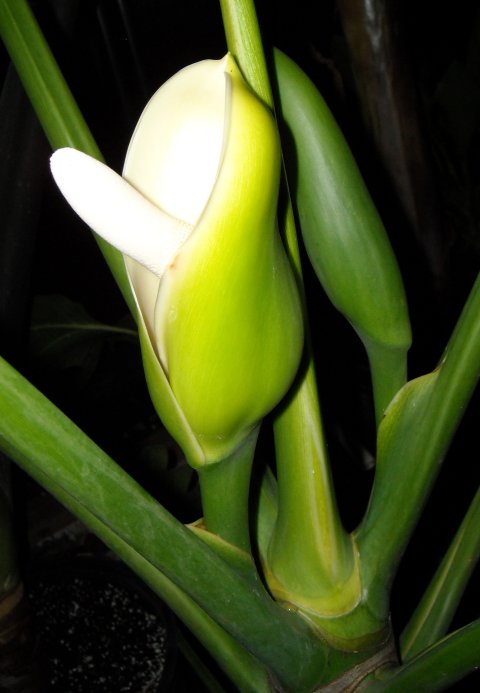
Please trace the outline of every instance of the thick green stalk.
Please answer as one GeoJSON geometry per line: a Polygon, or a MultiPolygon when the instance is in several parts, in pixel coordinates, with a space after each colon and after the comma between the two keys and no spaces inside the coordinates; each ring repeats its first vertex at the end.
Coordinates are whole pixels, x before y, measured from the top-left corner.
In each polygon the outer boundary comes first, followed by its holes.
{"type": "Polygon", "coordinates": [[[367,353],[370,369],[375,412],[375,420],[378,427],[387,408],[393,398],[407,382],[407,350],[403,348],[389,347],[370,339],[365,334],[361,338],[367,353]]]}
{"type": "MultiPolygon", "coordinates": [[[[353,567],[353,554],[351,545],[340,523],[333,492],[327,458],[310,345],[307,345],[302,377],[274,424],[278,486],[279,511],[267,571],[276,584],[280,580],[282,595],[291,591],[309,592],[313,581],[323,594],[335,584],[340,576],[343,583],[350,577],[353,567]]],[[[273,99],[254,4],[251,0],[220,0],[229,50],[234,54],[250,86],[273,108],[273,99]]],[[[288,197],[285,217],[282,224],[286,246],[300,286],[302,282],[299,252],[291,203],[288,197]]]]}
{"type": "Polygon", "coordinates": [[[400,392],[387,411],[379,430],[376,476],[367,512],[356,533],[361,559],[364,588],[370,593],[371,604],[382,611],[387,608],[389,588],[404,550],[413,531],[446,452],[480,376],[480,275],[476,281],[438,368],[431,373],[408,383],[400,392]]]}
{"type": "Polygon", "coordinates": [[[250,551],[249,518],[249,497],[251,472],[258,432],[258,426],[243,443],[227,458],[216,463],[204,465],[198,469],[205,526],[208,531],[218,535],[226,541],[249,553],[250,551]]]}
{"type": "MultiPolygon", "coordinates": [[[[32,13],[26,0],[0,0],[0,35],[8,51],[44,131],[53,149],[70,146],[101,160],[102,156],[40,29],[32,13]]],[[[122,254],[99,237],[94,236],[133,315],[137,314],[126,272],[122,254]]]]}
{"type": "Polygon", "coordinates": [[[435,693],[449,689],[455,683],[478,668],[480,661],[480,620],[477,620],[443,639],[401,667],[379,674],[382,680],[369,679],[360,688],[361,693],[404,693],[408,691],[426,693],[435,693]]]}
{"type": "Polygon", "coordinates": [[[246,80],[255,93],[262,99],[267,106],[273,109],[273,99],[256,11],[253,0],[220,0],[222,14],[228,49],[232,53],[246,80]]]}
{"type": "Polygon", "coordinates": [[[299,392],[295,391],[275,420],[274,429],[277,458],[278,498],[278,515],[268,554],[268,567],[267,580],[277,597],[304,607],[331,615],[344,612],[356,604],[359,598],[359,584],[350,581],[355,569],[353,547],[340,522],[332,488],[332,483],[321,423],[314,368],[311,359],[299,385],[299,392]]]}
{"type": "Polygon", "coordinates": [[[434,643],[446,634],[467,584],[480,556],[480,488],[476,493],[465,517],[431,582],[400,638],[401,659],[406,662],[434,643]]]}

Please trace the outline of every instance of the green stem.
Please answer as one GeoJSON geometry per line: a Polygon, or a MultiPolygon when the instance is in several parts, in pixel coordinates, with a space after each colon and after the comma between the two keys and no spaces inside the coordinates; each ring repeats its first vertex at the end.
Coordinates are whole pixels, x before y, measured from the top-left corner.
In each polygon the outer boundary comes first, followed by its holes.
{"type": "MultiPolygon", "coordinates": [[[[274,432],[277,457],[278,497],[278,516],[269,552],[269,568],[275,581],[279,582],[285,592],[292,592],[291,599],[295,599],[294,595],[310,595],[316,603],[320,597],[328,603],[328,612],[345,609],[345,603],[338,603],[338,584],[346,584],[354,569],[354,560],[352,544],[340,521],[335,501],[322,426],[313,364],[310,360],[299,385],[274,422],[274,432]]],[[[359,594],[351,594],[344,588],[340,598],[354,604],[359,594]]]]}
{"type": "Polygon", "coordinates": [[[227,458],[216,463],[203,466],[198,469],[205,525],[208,530],[245,551],[250,552],[249,517],[249,497],[251,472],[258,432],[258,426],[242,444],[227,458]]]}
{"type": "Polygon", "coordinates": [[[268,107],[273,108],[273,99],[257,16],[253,0],[220,0],[221,9],[228,48],[242,71],[244,77],[252,89],[264,102],[268,107]]]}
{"type": "MultiPolygon", "coordinates": [[[[312,581],[321,588],[335,584],[340,575],[343,581],[350,576],[353,566],[353,553],[351,544],[340,523],[333,492],[327,458],[313,364],[307,344],[303,378],[276,420],[274,426],[277,463],[279,510],[269,562],[270,566],[285,588],[298,586],[298,580],[308,592],[312,581]]],[[[250,0],[220,0],[229,50],[233,53],[250,85],[269,106],[273,108],[273,98],[254,3],[250,0]]],[[[303,284],[295,222],[290,199],[287,194],[286,214],[282,224],[287,249],[302,294],[303,284]]]]}
{"type": "Polygon", "coordinates": [[[450,438],[460,421],[465,407],[469,400],[480,376],[480,273],[475,282],[440,363],[440,371],[437,383],[435,403],[438,407],[441,417],[438,422],[435,411],[431,413],[431,418],[437,421],[435,444],[440,447],[445,437],[442,433],[442,427],[446,427],[450,438]],[[439,405],[445,400],[445,406],[439,405]]]}
{"type": "Polygon", "coordinates": [[[270,467],[266,465],[257,481],[257,496],[254,500],[253,519],[253,533],[255,537],[256,547],[260,561],[264,566],[267,562],[268,550],[278,513],[278,494],[276,477],[270,467]]]}
{"type": "Polygon", "coordinates": [[[361,558],[364,587],[370,594],[370,601],[377,600],[378,608],[382,610],[388,602],[388,592],[399,562],[420,515],[429,492],[437,476],[442,461],[477,383],[480,373],[480,274],[476,281],[438,368],[431,373],[408,383],[388,410],[379,430],[377,467],[375,481],[366,515],[356,533],[361,558]]]}
{"type": "MultiPolygon", "coordinates": [[[[296,386],[284,404],[274,422],[274,432],[278,486],[278,512],[269,555],[269,567],[282,584],[282,589],[311,593],[312,580],[316,583],[313,594],[320,592],[328,600],[331,586],[347,583],[354,566],[352,546],[339,518],[327,454],[310,340],[307,327],[304,366],[296,386]]],[[[308,321],[299,248],[291,200],[288,196],[283,224],[287,251],[291,263],[295,271],[302,297],[306,326],[308,321]]],[[[344,590],[347,601],[353,596],[344,590]]],[[[339,604],[330,603],[333,609],[339,608],[339,604]]]]}
{"type": "MultiPolygon", "coordinates": [[[[0,35],[15,67],[52,148],[73,147],[102,161],[102,155],[67,85],[44,37],[26,0],[0,0],[0,35]]],[[[133,316],[136,316],[136,309],[126,272],[122,254],[117,250],[95,235],[96,240],[133,316]]]]}
{"type": "Polygon", "coordinates": [[[420,691],[424,693],[434,693],[448,689],[455,683],[478,668],[480,661],[480,620],[477,620],[445,638],[404,665],[382,675],[382,680],[369,680],[358,690],[364,693],[404,693],[408,691],[420,691]]]}
{"type": "Polygon", "coordinates": [[[371,340],[364,336],[362,338],[369,360],[373,391],[376,423],[378,427],[389,404],[395,396],[407,381],[407,349],[393,347],[371,340]]]}
{"type": "Polygon", "coordinates": [[[439,567],[403,633],[400,640],[402,661],[409,660],[445,635],[454,615],[469,579],[478,561],[480,554],[480,534],[478,530],[480,523],[480,489],[478,489],[461,525],[439,567]]]}

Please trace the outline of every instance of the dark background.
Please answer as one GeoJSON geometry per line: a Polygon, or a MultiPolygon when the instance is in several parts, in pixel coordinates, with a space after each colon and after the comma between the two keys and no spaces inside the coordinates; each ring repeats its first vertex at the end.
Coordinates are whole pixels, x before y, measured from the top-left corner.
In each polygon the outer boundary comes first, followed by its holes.
{"type": "MultiPolygon", "coordinates": [[[[366,101],[345,29],[351,19],[340,2],[278,2],[264,0],[257,3],[266,46],[277,45],[295,58],[317,84],[344,130],[388,229],[405,279],[414,333],[410,362],[411,377],[433,370],[476,275],[480,256],[479,202],[480,172],[480,13],[477,2],[457,1],[453,7],[426,0],[386,3],[394,60],[384,68],[392,71],[398,112],[412,118],[422,147],[403,150],[413,173],[410,180],[420,212],[412,217],[398,191],[398,165],[378,148],[378,129],[384,138],[395,121],[387,115],[376,127],[363,116],[366,101]]],[[[0,61],[4,85],[0,105],[0,212],[4,222],[0,231],[0,352],[22,370],[116,459],[140,479],[181,519],[193,519],[199,511],[195,480],[156,420],[144,388],[136,341],[111,339],[93,343],[75,342],[76,348],[46,360],[31,337],[30,326],[59,310],[58,299],[45,299],[39,309],[38,296],[62,296],[81,306],[92,319],[122,325],[127,311],[92,239],[53,187],[48,168],[49,149],[3,52],[0,61]]],[[[147,99],[170,75],[187,64],[207,57],[220,58],[226,50],[219,8],[213,0],[39,0],[31,4],[108,164],[120,171],[130,136],[147,99]]],[[[367,500],[373,472],[366,461],[374,452],[368,373],[364,354],[349,329],[329,304],[305,263],[321,393],[333,469],[341,511],[350,529],[358,522],[367,500]]],[[[394,624],[402,627],[466,509],[479,480],[477,435],[478,399],[472,401],[399,574],[392,604],[394,624]]],[[[455,627],[479,616],[478,596],[473,586],[465,596],[455,627]]],[[[25,480],[18,485],[27,495],[35,492],[25,480]]],[[[262,443],[268,449],[268,433],[262,443]]]]}

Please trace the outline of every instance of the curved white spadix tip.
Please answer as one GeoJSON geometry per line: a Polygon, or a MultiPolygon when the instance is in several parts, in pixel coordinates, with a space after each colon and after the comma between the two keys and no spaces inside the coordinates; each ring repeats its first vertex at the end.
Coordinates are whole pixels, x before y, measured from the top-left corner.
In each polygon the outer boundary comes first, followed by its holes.
{"type": "Polygon", "coordinates": [[[152,203],[124,179],[104,164],[81,152],[70,148],[64,148],[56,151],[52,156],[50,162],[52,174],[60,190],[75,212],[99,235],[123,253],[146,267],[156,275],[161,276],[192,230],[192,226],[169,215],[152,203]]]}

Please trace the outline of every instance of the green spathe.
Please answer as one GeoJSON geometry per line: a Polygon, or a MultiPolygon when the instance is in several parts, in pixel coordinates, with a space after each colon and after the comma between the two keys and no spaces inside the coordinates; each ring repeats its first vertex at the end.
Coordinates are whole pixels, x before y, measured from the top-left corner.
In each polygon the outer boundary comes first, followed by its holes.
{"type": "Polygon", "coordinates": [[[54,175],[67,200],[92,228],[122,251],[137,304],[147,380],[156,409],[173,435],[178,439],[191,463],[197,466],[229,456],[285,394],[297,370],[303,344],[302,314],[296,284],[277,230],[276,213],[280,171],[280,145],[273,115],[245,84],[230,54],[220,61],[202,61],[180,71],[155,93],[142,115],[130,143],[122,179],[101,164],[77,153],[62,165],[51,162],[54,175]],[[71,169],[85,168],[79,181],[72,176],[71,169]]]}

